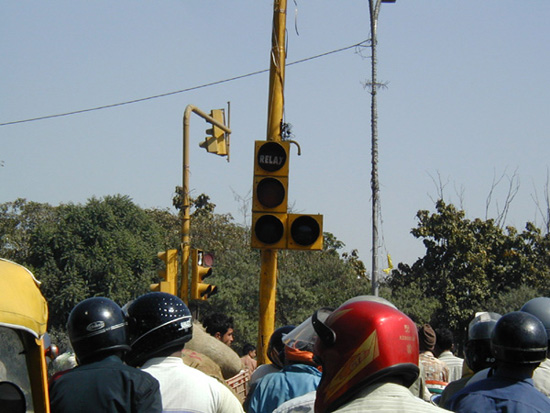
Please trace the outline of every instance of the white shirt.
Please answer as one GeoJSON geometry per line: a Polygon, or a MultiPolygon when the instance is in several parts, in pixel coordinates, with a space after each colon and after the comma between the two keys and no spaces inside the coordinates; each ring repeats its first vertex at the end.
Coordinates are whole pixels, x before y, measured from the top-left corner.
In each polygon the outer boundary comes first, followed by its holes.
{"type": "Polygon", "coordinates": [[[535,387],[544,394],[548,397],[550,397],[550,359],[547,358],[534,370],[533,379],[535,387]]]}
{"type": "Polygon", "coordinates": [[[280,371],[280,368],[277,367],[273,364],[262,364],[255,369],[249,381],[249,385],[251,386],[255,384],[260,379],[264,376],[268,374],[280,371]]]}
{"type": "Polygon", "coordinates": [[[421,413],[425,412],[440,413],[448,411],[438,407],[414,396],[407,387],[392,383],[378,383],[370,386],[359,392],[355,398],[335,411],[339,413],[380,412],[405,413],[421,413]]]}
{"type": "Polygon", "coordinates": [[[442,352],[439,356],[438,359],[445,362],[449,370],[449,378],[448,382],[456,381],[462,377],[463,359],[458,357],[454,356],[452,352],[447,350],[442,352]]]}
{"type": "Polygon", "coordinates": [[[144,363],[141,369],[156,378],[159,382],[163,408],[163,412],[175,411],[189,413],[243,413],[242,406],[234,394],[220,382],[196,369],[185,365],[180,357],[155,357],[144,363]]]}
{"type": "Polygon", "coordinates": [[[278,408],[273,411],[273,413],[313,413],[316,396],[316,391],[312,391],[303,395],[289,400],[280,405],[278,408]]]}

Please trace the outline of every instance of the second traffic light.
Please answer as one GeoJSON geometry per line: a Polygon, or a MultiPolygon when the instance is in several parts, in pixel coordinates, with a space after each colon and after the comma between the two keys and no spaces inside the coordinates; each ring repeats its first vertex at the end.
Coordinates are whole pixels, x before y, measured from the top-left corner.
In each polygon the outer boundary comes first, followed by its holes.
{"type": "Polygon", "coordinates": [[[191,249],[192,272],[191,289],[191,299],[200,300],[205,300],[217,293],[217,286],[203,283],[203,280],[212,274],[213,258],[211,254],[206,254],[201,250],[195,249],[191,249]]]}
{"type": "Polygon", "coordinates": [[[156,291],[165,292],[176,295],[177,291],[177,282],[178,266],[177,249],[171,249],[169,250],[160,252],[156,255],[165,263],[165,270],[158,270],[158,274],[161,279],[160,283],[152,284],[150,286],[150,291],[156,291]]]}
{"type": "MultiPolygon", "coordinates": [[[[199,144],[200,147],[205,148],[207,152],[216,154],[220,156],[227,156],[228,152],[226,138],[226,134],[224,130],[212,123],[212,127],[206,130],[207,136],[204,141],[199,144]]],[[[215,109],[210,112],[210,116],[220,124],[225,125],[225,111],[222,109],[215,109]]]]}

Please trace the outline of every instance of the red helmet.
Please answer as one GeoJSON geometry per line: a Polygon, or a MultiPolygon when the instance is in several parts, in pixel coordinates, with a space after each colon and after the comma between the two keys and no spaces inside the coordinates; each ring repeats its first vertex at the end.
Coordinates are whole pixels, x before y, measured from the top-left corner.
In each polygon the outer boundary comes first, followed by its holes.
{"type": "Polygon", "coordinates": [[[317,393],[315,408],[316,413],[331,412],[349,400],[354,394],[365,386],[391,376],[400,378],[405,386],[410,386],[417,379],[419,372],[418,364],[419,354],[417,329],[413,321],[400,311],[388,305],[366,299],[358,299],[345,303],[337,309],[324,321],[319,319],[317,312],[312,316],[312,322],[318,337],[314,352],[321,362],[323,374],[317,393]]]}

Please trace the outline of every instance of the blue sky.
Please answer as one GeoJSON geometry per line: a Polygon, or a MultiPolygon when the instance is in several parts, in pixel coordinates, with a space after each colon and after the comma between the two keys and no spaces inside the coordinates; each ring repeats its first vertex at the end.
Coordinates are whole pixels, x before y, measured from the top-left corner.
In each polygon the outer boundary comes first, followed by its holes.
{"type": "MultiPolygon", "coordinates": [[[[442,181],[445,200],[461,205],[469,218],[485,217],[487,196],[495,179],[504,175],[487,210],[493,218],[503,206],[510,176],[519,179],[519,192],[512,204],[506,223],[521,229],[527,220],[542,224],[534,197],[544,206],[549,154],[550,74],[549,40],[550,2],[542,0],[517,1],[507,0],[398,0],[393,4],[383,4],[379,19],[378,78],[388,86],[379,92],[379,175],[381,187],[381,257],[391,253],[394,262],[412,262],[424,252],[421,242],[410,235],[418,209],[432,210],[442,181]]],[[[272,0],[61,1],[48,1],[0,2],[0,123],[77,111],[178,91],[267,69],[271,44],[272,0]]],[[[193,195],[208,193],[220,213],[231,213],[239,223],[248,222],[238,199],[249,199],[252,184],[254,140],[266,139],[268,76],[267,72],[224,83],[136,103],[69,116],[0,126],[0,203],[22,198],[55,205],[115,194],[126,194],[142,207],[170,208],[174,189],[182,180],[182,115],[189,103],[206,112],[231,102],[231,163],[198,147],[209,125],[195,115],[191,120],[190,184],[193,195]]],[[[324,214],[324,229],[346,243],[345,250],[357,249],[369,269],[371,265],[370,94],[361,86],[370,76],[369,50],[350,49],[287,67],[285,94],[285,121],[293,125],[294,139],[300,143],[302,156],[292,150],[289,200],[295,212],[324,214]]],[[[289,1],[287,63],[357,44],[369,38],[368,2],[364,1],[289,1]]]]}

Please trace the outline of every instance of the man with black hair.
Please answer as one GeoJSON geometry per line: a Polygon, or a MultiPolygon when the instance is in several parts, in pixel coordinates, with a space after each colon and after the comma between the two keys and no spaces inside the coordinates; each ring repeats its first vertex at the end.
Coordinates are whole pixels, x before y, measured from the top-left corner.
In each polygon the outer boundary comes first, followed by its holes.
{"type": "Polygon", "coordinates": [[[247,370],[251,373],[253,373],[257,366],[256,355],[256,347],[249,343],[245,343],[243,347],[241,360],[243,369],[247,370]]]}
{"type": "Polygon", "coordinates": [[[204,319],[202,323],[206,330],[206,332],[225,344],[230,347],[234,339],[234,333],[233,318],[226,315],[222,313],[214,313],[204,319]]]}
{"type": "Polygon", "coordinates": [[[454,340],[452,332],[446,328],[439,328],[435,330],[436,332],[436,347],[439,360],[445,362],[449,370],[449,382],[459,380],[462,376],[463,359],[455,356],[453,353],[454,347],[454,340]]]}

